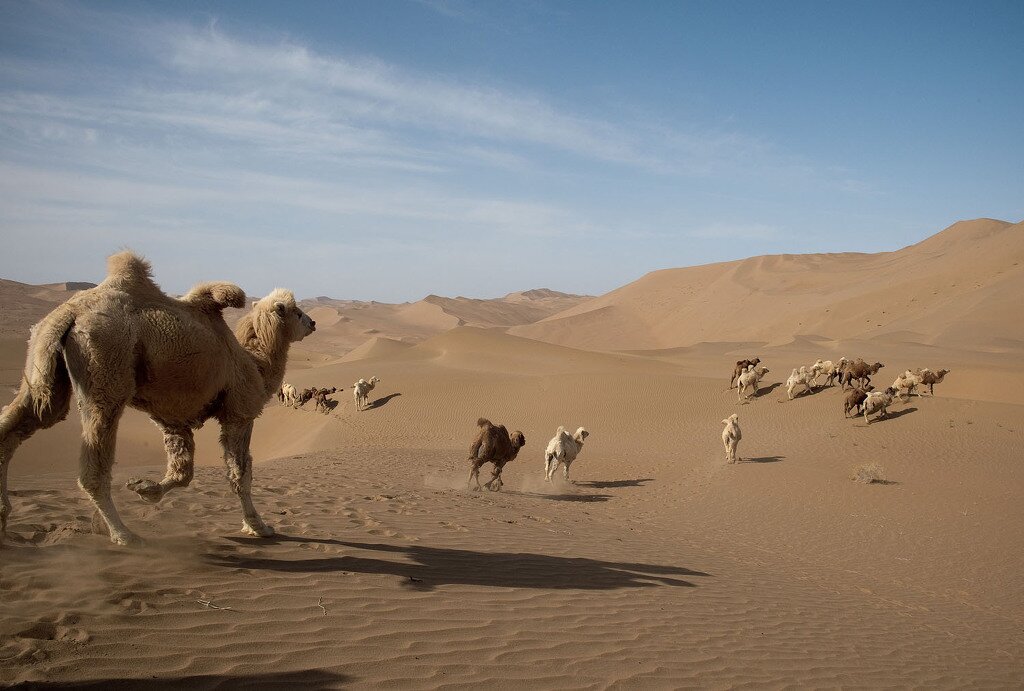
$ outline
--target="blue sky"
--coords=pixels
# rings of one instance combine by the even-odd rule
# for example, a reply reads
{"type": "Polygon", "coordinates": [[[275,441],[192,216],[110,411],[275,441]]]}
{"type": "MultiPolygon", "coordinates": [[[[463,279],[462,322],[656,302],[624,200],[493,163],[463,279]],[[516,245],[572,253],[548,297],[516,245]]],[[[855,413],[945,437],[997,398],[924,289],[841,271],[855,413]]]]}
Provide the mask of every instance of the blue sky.
{"type": "Polygon", "coordinates": [[[300,294],[392,301],[415,300],[429,293],[486,297],[536,287],[599,295],[653,270],[770,253],[892,250],[917,241],[960,219],[984,216],[1020,221],[1024,210],[1024,2],[464,2],[457,1],[84,3],[5,1],[0,12],[0,276],[33,283],[102,278],[104,256],[128,246],[150,257],[163,288],[180,293],[197,280],[231,279],[256,296],[279,284],[300,294]]]}

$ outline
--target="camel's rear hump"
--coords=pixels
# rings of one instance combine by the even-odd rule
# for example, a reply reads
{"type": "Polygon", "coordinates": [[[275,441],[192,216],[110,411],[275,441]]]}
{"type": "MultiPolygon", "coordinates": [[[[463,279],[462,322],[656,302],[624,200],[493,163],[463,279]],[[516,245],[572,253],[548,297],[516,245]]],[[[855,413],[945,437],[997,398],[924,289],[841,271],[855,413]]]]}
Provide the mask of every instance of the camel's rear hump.
{"type": "Polygon", "coordinates": [[[109,257],[107,263],[108,274],[104,282],[107,285],[129,293],[150,292],[154,291],[160,292],[159,288],[152,279],[152,270],[149,262],[130,251],[123,251],[109,257]]]}

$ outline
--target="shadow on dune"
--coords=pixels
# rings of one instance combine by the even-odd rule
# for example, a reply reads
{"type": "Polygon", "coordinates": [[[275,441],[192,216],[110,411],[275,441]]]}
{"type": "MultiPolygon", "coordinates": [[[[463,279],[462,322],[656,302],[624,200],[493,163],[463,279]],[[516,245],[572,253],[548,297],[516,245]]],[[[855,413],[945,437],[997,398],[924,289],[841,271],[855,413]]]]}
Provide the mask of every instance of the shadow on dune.
{"type": "Polygon", "coordinates": [[[785,459],[785,456],[765,456],[761,457],[745,458],[741,462],[748,463],[770,463],[779,462],[785,459]]]}
{"type": "Polygon", "coordinates": [[[395,393],[376,399],[368,404],[363,410],[370,410],[382,407],[388,403],[391,399],[403,395],[400,393],[395,393]]]}
{"type": "Polygon", "coordinates": [[[226,674],[196,675],[174,678],[147,677],[62,682],[52,681],[35,681],[16,684],[11,688],[38,689],[91,689],[96,691],[114,689],[180,689],[185,690],[275,688],[315,689],[338,688],[353,682],[352,676],[321,670],[303,670],[291,672],[280,672],[264,674],[246,674],[242,673],[226,674]]]}
{"type": "Polygon", "coordinates": [[[647,482],[653,481],[653,478],[641,478],[643,479],[627,480],[605,481],[577,481],[576,485],[582,487],[587,487],[597,489],[619,488],[628,487],[638,487],[647,482]]]}
{"type": "Polygon", "coordinates": [[[571,493],[551,494],[509,490],[503,490],[503,494],[558,501],[582,502],[586,503],[603,502],[607,501],[613,496],[606,494],[575,494],[571,493]]]}
{"type": "Polygon", "coordinates": [[[404,577],[403,585],[420,590],[431,590],[440,585],[454,584],[494,587],[597,590],[662,586],[696,587],[695,583],[678,577],[685,576],[711,576],[685,567],[609,561],[539,554],[504,552],[483,552],[412,545],[397,545],[279,536],[271,539],[231,538],[235,542],[251,546],[271,544],[275,542],[320,542],[362,550],[389,553],[406,561],[395,561],[350,555],[299,559],[249,556],[229,553],[207,554],[204,558],[210,565],[231,568],[296,573],[326,573],[343,571],[404,577]]]}
{"type": "Polygon", "coordinates": [[[889,411],[886,416],[872,420],[872,424],[879,422],[883,422],[901,417],[911,413],[915,412],[919,409],[915,407],[911,407],[896,411],[889,411]]]}
{"type": "Polygon", "coordinates": [[[758,398],[769,394],[779,387],[782,386],[782,382],[777,382],[767,386],[760,389],[752,396],[758,398]]]}
{"type": "MultiPolygon", "coordinates": [[[[794,396],[793,400],[801,399],[817,395],[830,389],[830,387],[824,386],[819,386],[819,387],[808,390],[801,388],[794,396]]],[[[780,400],[786,402],[790,400],[787,393],[786,397],[780,400]]],[[[783,386],[783,384],[779,382],[779,386],[783,386]]]]}

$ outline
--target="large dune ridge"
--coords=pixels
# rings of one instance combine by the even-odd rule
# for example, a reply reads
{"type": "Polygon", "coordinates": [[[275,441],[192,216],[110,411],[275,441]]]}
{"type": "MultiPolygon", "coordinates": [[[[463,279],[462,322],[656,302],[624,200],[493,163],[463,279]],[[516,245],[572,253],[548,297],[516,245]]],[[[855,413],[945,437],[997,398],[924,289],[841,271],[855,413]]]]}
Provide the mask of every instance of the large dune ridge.
{"type": "Polygon", "coordinates": [[[758,256],[742,260],[695,267],[655,271],[634,282],[538,322],[512,328],[510,333],[582,348],[606,350],[675,348],[707,341],[758,341],[770,345],[786,343],[804,334],[834,339],[894,339],[938,345],[991,349],[1024,348],[1024,322],[1019,317],[1018,299],[1024,292],[1024,224],[985,219],[960,222],[919,243],[895,252],[758,256]]]}
{"type": "MultiPolygon", "coordinates": [[[[1009,294],[1020,274],[1009,245],[1020,225],[969,221],[898,253],[770,258],[662,272],[531,325],[510,326],[516,313],[469,301],[456,318],[430,298],[401,310],[370,303],[357,309],[319,300],[318,331],[295,348],[285,380],[296,386],[342,387],[328,414],[269,403],[254,430],[254,501],[281,536],[266,541],[241,536],[239,507],[224,478],[214,421],[198,432],[195,482],[152,506],[122,487],[129,477],[160,478],[164,459],[159,432],[145,417],[129,410],[120,426],[114,497],[127,523],[148,540],[144,549],[120,549],[90,530],[91,507],[75,485],[79,426],[75,417],[26,441],[11,464],[14,511],[9,542],[0,551],[0,680],[127,689],[143,679],[185,689],[264,684],[307,688],[370,687],[851,687],[1013,688],[1024,675],[1024,522],[1019,499],[1024,489],[1024,377],[1009,294]],[[884,420],[844,419],[840,388],[827,386],[789,401],[783,383],[792,367],[842,355],[885,362],[875,384],[886,385],[907,367],[952,368],[934,394],[897,401],[884,420]],[[671,321],[677,308],[699,321],[727,302],[718,293],[743,283],[753,304],[856,304],[871,297],[887,312],[911,313],[899,300],[915,297],[930,316],[896,328],[859,325],[860,315],[823,313],[807,328],[782,308],[743,327],[724,320],[717,329],[683,319],[661,331],[654,314],[671,321]],[[504,473],[503,492],[468,491],[466,456],[480,416],[524,432],[528,443],[504,473]],[[568,482],[543,482],[544,447],[559,425],[591,431],[568,482]],[[736,359],[756,353],[771,367],[758,395],[742,403],[726,381],[736,359]],[[960,254],[968,266],[995,239],[1006,248],[979,286],[951,275],[960,254]],[[735,411],[743,430],[738,465],[725,464],[720,421],[735,411]],[[583,344],[562,337],[526,338],[526,333],[579,319],[583,344]],[[366,410],[354,409],[352,382],[379,375],[366,410]],[[330,335],[335,326],[363,320],[378,332],[330,335]],[[684,280],[699,290],[701,277],[718,285],[685,300],[677,290],[684,280]],[[853,482],[857,467],[880,465],[878,483],[853,482]],[[894,290],[864,280],[879,271],[900,282],[894,290]],[[622,319],[635,320],[637,339],[622,338],[622,319]],[[933,281],[909,296],[898,291],[918,280],[933,281]]],[[[20,380],[26,334],[0,341],[0,383],[11,388],[20,380]]]]}

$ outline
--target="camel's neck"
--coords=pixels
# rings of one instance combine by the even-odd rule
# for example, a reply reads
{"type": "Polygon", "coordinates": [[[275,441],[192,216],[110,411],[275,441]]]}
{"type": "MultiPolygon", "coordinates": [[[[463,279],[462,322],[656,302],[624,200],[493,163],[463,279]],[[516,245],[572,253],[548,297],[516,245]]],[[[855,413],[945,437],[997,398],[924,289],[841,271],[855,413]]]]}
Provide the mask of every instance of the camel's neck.
{"type": "Polygon", "coordinates": [[[265,394],[269,396],[277,392],[283,381],[290,344],[287,340],[268,348],[258,344],[245,348],[255,363],[260,373],[264,383],[265,394]]]}

